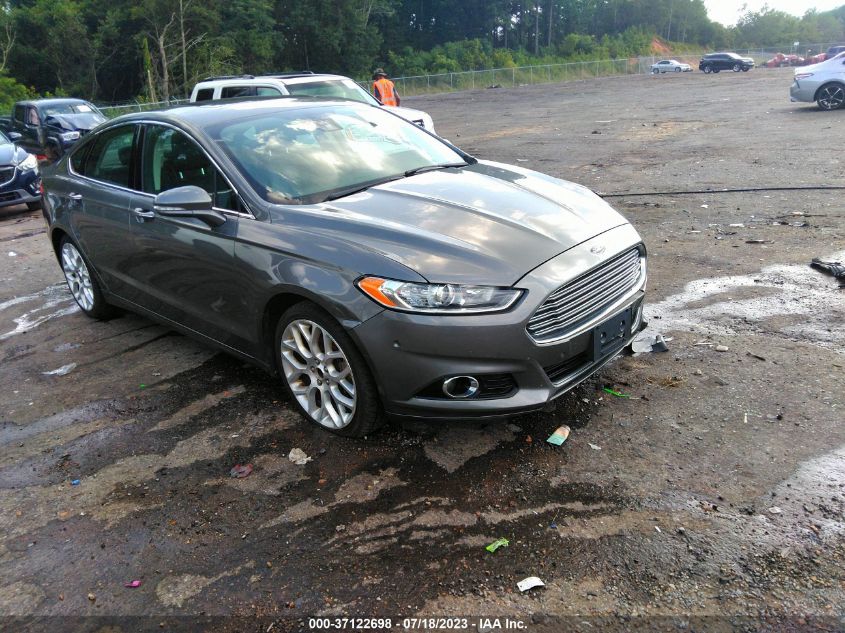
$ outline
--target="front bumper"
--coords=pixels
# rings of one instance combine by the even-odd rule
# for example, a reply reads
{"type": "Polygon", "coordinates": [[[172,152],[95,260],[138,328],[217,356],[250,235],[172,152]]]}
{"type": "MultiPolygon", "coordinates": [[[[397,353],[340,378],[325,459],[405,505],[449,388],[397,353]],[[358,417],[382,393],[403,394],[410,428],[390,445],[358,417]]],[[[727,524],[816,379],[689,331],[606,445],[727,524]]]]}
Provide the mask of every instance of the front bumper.
{"type": "Polygon", "coordinates": [[[41,176],[36,170],[20,171],[16,169],[11,180],[5,183],[0,184],[0,208],[8,206],[16,205],[39,201],[41,198],[41,176]]]}
{"type": "Polygon", "coordinates": [[[539,344],[525,331],[528,320],[551,293],[565,283],[617,254],[641,244],[641,238],[630,225],[623,225],[575,247],[535,269],[514,285],[527,290],[526,295],[508,312],[470,316],[419,315],[386,310],[349,331],[368,360],[380,389],[386,411],[389,415],[453,419],[506,416],[543,408],[587,378],[617,355],[631,339],[640,326],[646,279],[645,273],[633,288],[611,305],[592,315],[574,330],[550,343],[539,344]],[[495,376],[512,376],[516,387],[505,397],[453,399],[432,393],[431,387],[452,376],[495,376]],[[624,337],[607,350],[595,350],[593,338],[598,326],[616,319],[621,314],[629,315],[624,337]],[[601,256],[593,254],[597,247],[605,247],[601,256]]]}
{"type": "Polygon", "coordinates": [[[796,79],[790,87],[790,100],[793,102],[809,102],[811,103],[815,101],[815,95],[817,87],[815,83],[809,82],[805,80],[800,83],[796,79]]]}

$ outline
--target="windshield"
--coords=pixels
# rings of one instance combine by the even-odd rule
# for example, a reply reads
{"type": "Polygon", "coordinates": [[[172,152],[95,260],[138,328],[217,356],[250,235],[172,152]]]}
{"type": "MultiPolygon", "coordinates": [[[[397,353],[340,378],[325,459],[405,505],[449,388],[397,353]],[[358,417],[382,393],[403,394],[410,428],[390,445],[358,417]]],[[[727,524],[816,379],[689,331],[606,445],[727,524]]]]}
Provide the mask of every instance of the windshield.
{"type": "Polygon", "coordinates": [[[376,99],[350,79],[312,81],[301,83],[291,83],[285,85],[290,94],[304,96],[341,98],[357,101],[368,104],[378,104],[376,99]]]}
{"type": "Polygon", "coordinates": [[[7,144],[11,143],[10,139],[2,132],[0,132],[0,144],[7,144]]]}
{"type": "Polygon", "coordinates": [[[207,131],[237,165],[256,190],[265,200],[281,204],[300,203],[311,204],[396,178],[404,177],[407,172],[429,167],[465,164],[464,157],[439,140],[412,124],[379,108],[350,104],[296,108],[278,108],[211,128],[207,131]]]}
{"type": "Polygon", "coordinates": [[[86,103],[61,103],[57,104],[52,104],[47,106],[43,106],[41,109],[45,117],[53,115],[65,115],[70,114],[91,113],[100,114],[98,110],[91,105],[86,103]]]}

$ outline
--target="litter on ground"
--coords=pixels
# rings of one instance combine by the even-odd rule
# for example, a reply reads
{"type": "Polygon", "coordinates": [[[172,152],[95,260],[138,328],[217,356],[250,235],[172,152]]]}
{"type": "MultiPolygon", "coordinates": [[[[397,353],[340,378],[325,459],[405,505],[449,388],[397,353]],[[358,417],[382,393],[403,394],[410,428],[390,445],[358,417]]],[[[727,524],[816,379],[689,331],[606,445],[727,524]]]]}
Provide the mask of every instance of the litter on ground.
{"type": "Polygon", "coordinates": [[[546,585],[542,580],[535,576],[531,576],[533,577],[528,577],[518,582],[517,586],[520,592],[524,592],[530,589],[537,587],[542,587],[546,585]]]}
{"type": "Polygon", "coordinates": [[[546,441],[553,445],[559,446],[563,444],[566,440],[571,432],[570,428],[566,425],[562,425],[555,430],[549,437],[546,441]]]}
{"type": "Polygon", "coordinates": [[[313,460],[305,452],[298,448],[292,448],[288,456],[289,460],[297,465],[304,465],[313,460]]]}
{"type": "Polygon", "coordinates": [[[508,539],[504,538],[499,538],[485,547],[487,551],[492,553],[496,551],[499,547],[508,547],[509,543],[508,539]]]}
{"type": "Polygon", "coordinates": [[[235,478],[244,478],[249,476],[253,471],[253,464],[247,464],[243,465],[237,464],[230,471],[230,477],[235,478]]]}

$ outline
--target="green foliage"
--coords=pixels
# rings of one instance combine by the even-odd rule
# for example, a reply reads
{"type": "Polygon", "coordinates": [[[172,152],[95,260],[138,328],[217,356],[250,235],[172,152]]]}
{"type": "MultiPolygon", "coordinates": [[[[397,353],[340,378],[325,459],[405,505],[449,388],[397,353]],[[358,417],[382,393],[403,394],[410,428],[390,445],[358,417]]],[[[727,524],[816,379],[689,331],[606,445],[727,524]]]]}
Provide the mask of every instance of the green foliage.
{"type": "MultiPolygon", "coordinates": [[[[196,81],[208,75],[309,69],[368,78],[375,66],[384,66],[392,76],[427,74],[628,57],[648,53],[654,35],[670,43],[676,53],[704,48],[721,49],[845,41],[845,7],[822,13],[810,11],[800,18],[766,8],[745,14],[736,27],[727,28],[709,20],[702,0],[362,0],[14,0],[4,3],[0,23],[9,24],[15,37],[6,60],[6,74],[39,93],[64,93],[110,103],[142,98],[185,97],[196,81]]],[[[5,30],[0,28],[0,52],[5,30]]]]}
{"type": "Polygon", "coordinates": [[[35,97],[35,91],[19,83],[14,79],[10,77],[0,75],[0,112],[4,116],[8,116],[12,109],[13,104],[18,101],[29,99],[35,97]]]}

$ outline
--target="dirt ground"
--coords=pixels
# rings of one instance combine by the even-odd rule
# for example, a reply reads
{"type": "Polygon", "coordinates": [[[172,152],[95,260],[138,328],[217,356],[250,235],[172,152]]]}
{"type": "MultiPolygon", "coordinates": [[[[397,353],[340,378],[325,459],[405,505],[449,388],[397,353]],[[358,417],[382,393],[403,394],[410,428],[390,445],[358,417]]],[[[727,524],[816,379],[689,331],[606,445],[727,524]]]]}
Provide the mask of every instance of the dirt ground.
{"type": "Polygon", "coordinates": [[[134,315],[94,323],[76,309],[60,275],[39,213],[0,211],[0,615],[0,630],[288,630],[317,628],[309,617],[392,617],[392,629],[402,629],[402,618],[463,616],[456,630],[497,630],[495,615],[527,630],[626,630],[640,628],[837,630],[845,629],[845,373],[845,290],[807,265],[813,257],[845,260],[845,195],[836,189],[648,196],[637,193],[757,187],[845,186],[842,138],[845,111],[826,113],[788,100],[791,69],[746,72],[643,76],[409,98],[406,104],[431,112],[440,134],[479,157],[518,164],[584,184],[605,194],[638,227],[650,251],[648,330],[671,338],[668,353],[622,357],[559,402],[556,411],[490,424],[397,423],[366,441],[342,440],[303,422],[271,377],[134,315]],[[562,423],[573,432],[561,448],[544,441],[562,423]],[[528,576],[540,576],[546,586],[520,594],[515,583],[528,576]],[[231,466],[250,462],[256,469],[245,479],[229,478],[231,466]],[[287,458],[298,447],[314,459],[301,467],[287,458]],[[491,554],[483,547],[500,536],[511,543],[491,554]],[[605,385],[632,397],[620,398],[603,391],[605,385]]]}

